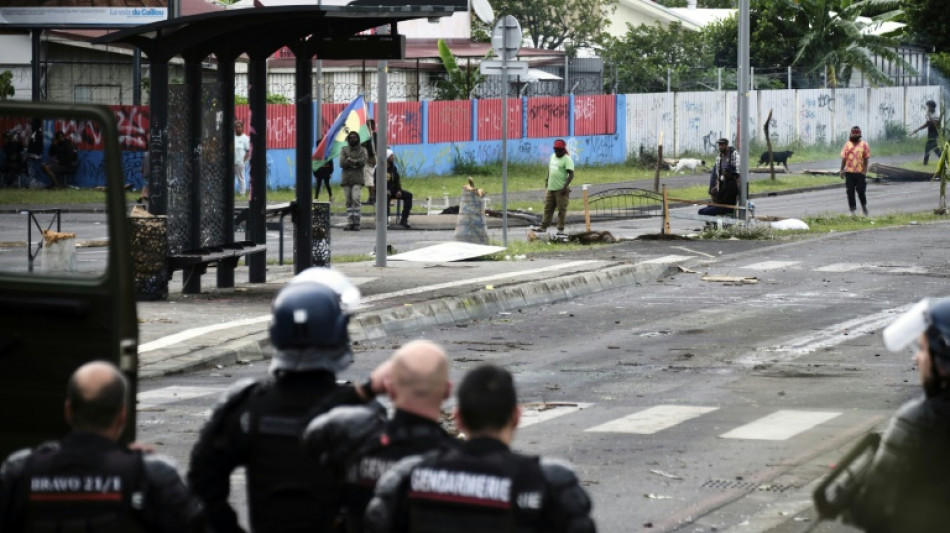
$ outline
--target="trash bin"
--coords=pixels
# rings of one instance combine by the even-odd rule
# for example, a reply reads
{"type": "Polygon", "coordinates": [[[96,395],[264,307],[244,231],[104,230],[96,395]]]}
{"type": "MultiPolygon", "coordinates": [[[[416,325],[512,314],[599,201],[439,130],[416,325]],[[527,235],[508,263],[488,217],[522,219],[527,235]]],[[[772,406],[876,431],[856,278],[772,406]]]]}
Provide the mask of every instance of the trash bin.
{"type": "Polygon", "coordinates": [[[463,188],[460,200],[458,216],[453,240],[470,243],[488,245],[489,241],[486,224],[484,199],[476,190],[463,188]]]}
{"type": "Polygon", "coordinates": [[[331,261],[331,255],[330,244],[331,240],[330,225],[330,203],[326,202],[312,202],[312,258],[314,266],[330,267],[331,261]]]}
{"type": "Polygon", "coordinates": [[[167,237],[167,217],[152,215],[143,210],[134,210],[129,216],[132,260],[134,271],[134,282],[137,300],[144,301],[167,299],[169,282],[168,273],[166,265],[168,252],[167,237]]]}

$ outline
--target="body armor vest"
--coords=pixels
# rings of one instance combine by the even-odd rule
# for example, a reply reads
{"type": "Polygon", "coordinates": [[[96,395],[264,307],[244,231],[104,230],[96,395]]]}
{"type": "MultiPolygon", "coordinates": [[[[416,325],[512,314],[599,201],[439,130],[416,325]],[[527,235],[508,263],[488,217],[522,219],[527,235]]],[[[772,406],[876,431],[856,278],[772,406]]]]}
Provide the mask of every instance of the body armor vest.
{"type": "Polygon", "coordinates": [[[411,533],[443,533],[449,531],[456,533],[516,533],[541,531],[541,512],[545,495],[545,484],[538,458],[505,452],[478,456],[467,455],[454,450],[424,461],[411,472],[409,483],[409,523],[411,533]]]}
{"type": "Polygon", "coordinates": [[[261,383],[249,397],[247,408],[240,421],[248,435],[249,450],[247,461],[248,496],[252,529],[257,532],[276,531],[322,531],[329,530],[338,506],[337,491],[332,475],[304,452],[300,442],[301,433],[313,412],[311,408],[326,396],[326,390],[318,387],[276,387],[272,381],[261,383]]]}
{"type": "Polygon", "coordinates": [[[139,452],[117,448],[101,453],[80,453],[48,444],[35,450],[27,461],[24,478],[27,485],[28,530],[37,532],[64,533],[73,532],[94,533],[129,532],[144,531],[136,515],[144,503],[145,491],[145,479],[143,459],[139,452]]]}

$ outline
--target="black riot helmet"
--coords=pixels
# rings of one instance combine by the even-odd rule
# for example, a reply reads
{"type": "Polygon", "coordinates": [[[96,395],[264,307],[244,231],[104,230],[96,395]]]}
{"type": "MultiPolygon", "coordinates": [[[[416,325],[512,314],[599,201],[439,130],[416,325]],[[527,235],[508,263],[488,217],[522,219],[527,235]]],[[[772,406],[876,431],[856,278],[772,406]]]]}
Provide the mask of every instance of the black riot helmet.
{"type": "Polygon", "coordinates": [[[348,367],[353,360],[347,328],[350,317],[342,310],[340,294],[327,285],[310,281],[290,283],[280,291],[274,301],[270,329],[270,340],[277,351],[270,367],[270,372],[298,372],[324,370],[336,373],[348,367]]]}

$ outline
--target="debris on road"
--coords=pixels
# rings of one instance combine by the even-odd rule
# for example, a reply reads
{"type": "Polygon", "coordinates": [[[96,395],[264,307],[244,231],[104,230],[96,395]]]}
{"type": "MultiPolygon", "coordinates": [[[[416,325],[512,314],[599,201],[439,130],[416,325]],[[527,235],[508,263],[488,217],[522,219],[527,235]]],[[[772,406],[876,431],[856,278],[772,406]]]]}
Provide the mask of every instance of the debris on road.
{"type": "Polygon", "coordinates": [[[660,470],[652,469],[648,471],[653,474],[657,475],[671,479],[682,480],[683,478],[674,474],[671,474],[660,470]]]}
{"type": "Polygon", "coordinates": [[[716,276],[704,275],[701,279],[701,281],[743,284],[755,284],[759,282],[758,278],[754,277],[730,276],[716,276]]]}

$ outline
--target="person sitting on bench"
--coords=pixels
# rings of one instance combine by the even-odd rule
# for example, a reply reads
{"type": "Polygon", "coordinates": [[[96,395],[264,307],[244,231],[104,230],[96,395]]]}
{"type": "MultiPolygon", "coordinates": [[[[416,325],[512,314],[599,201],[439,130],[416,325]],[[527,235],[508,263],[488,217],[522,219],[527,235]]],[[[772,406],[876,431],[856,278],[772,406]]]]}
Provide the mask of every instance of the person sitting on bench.
{"type": "Polygon", "coordinates": [[[66,175],[75,172],[78,166],[78,154],[72,141],[61,131],[57,131],[49,149],[49,157],[48,161],[42,168],[52,181],[51,187],[66,187],[66,175]],[[62,184],[60,184],[59,177],[63,178],[62,184]]]}
{"type": "Polygon", "coordinates": [[[404,190],[401,186],[401,181],[399,173],[394,160],[394,154],[391,149],[387,149],[387,193],[390,200],[394,199],[402,201],[402,210],[399,225],[406,229],[412,229],[408,222],[408,217],[411,212],[413,195],[410,191],[404,190]]]}

